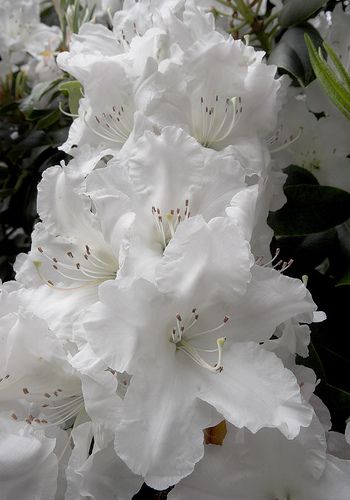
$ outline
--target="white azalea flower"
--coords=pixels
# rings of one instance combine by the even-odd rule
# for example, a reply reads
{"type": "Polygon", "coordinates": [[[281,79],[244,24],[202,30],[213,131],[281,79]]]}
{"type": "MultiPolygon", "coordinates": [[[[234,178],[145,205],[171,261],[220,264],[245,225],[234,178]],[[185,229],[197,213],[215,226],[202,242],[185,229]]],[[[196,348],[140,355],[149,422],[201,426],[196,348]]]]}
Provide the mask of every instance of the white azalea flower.
{"type": "MultiPolygon", "coordinates": [[[[59,425],[64,423],[79,413],[83,406],[83,402],[80,379],[68,361],[68,356],[55,336],[48,328],[46,323],[23,308],[20,290],[13,290],[9,287],[4,286],[1,291],[0,314],[0,334],[1,348],[0,401],[14,401],[22,399],[35,405],[31,413],[26,416],[26,423],[39,428],[59,425]]],[[[14,420],[18,420],[19,416],[14,412],[10,415],[14,420]]]]}
{"type": "Polygon", "coordinates": [[[40,22],[39,2],[35,0],[15,0],[13,1],[5,0],[1,3],[0,10],[0,54],[2,58],[8,56],[12,65],[24,64],[28,58],[27,53],[35,57],[51,46],[56,50],[61,38],[60,29],[54,26],[50,27],[40,22]]]}
{"type": "MultiPolygon", "coordinates": [[[[219,413],[239,427],[246,426],[254,432],[265,426],[277,427],[290,438],[298,434],[300,427],[310,423],[310,410],[302,401],[296,380],[275,355],[262,349],[257,343],[267,341],[277,325],[296,315],[312,311],[314,307],[303,284],[281,275],[276,270],[255,266],[252,270],[252,281],[247,285],[240,272],[227,271],[229,259],[234,245],[222,245],[220,255],[216,252],[203,263],[199,251],[194,251],[182,258],[176,259],[171,253],[163,258],[158,273],[159,288],[143,280],[136,280],[129,285],[121,281],[104,285],[100,290],[101,302],[92,307],[83,320],[86,337],[94,353],[112,369],[121,373],[125,371],[132,375],[125,397],[119,401],[120,417],[115,424],[117,452],[135,473],[143,475],[148,484],[157,489],[163,489],[189,474],[203,453],[202,429],[218,422],[219,414],[213,415],[211,407],[215,407],[219,413]],[[225,270],[232,278],[231,291],[223,280],[225,270]]],[[[215,219],[217,226],[212,229],[216,244],[226,241],[229,225],[224,233],[220,232],[219,219],[215,219]]],[[[201,250],[209,246],[210,237],[199,238],[201,250]]]]}
{"type": "Polygon", "coordinates": [[[145,111],[157,124],[164,125],[175,124],[183,128],[205,147],[220,150],[229,145],[238,144],[249,138],[252,145],[255,138],[267,135],[274,129],[278,103],[276,96],[281,83],[274,78],[276,67],[267,65],[261,62],[263,53],[230,38],[226,39],[215,32],[203,38],[184,53],[182,66],[171,65],[164,73],[155,75],[153,85],[159,90],[145,111]],[[225,78],[218,78],[218,75],[225,75],[225,78]]]}
{"type": "Polygon", "coordinates": [[[168,65],[170,61],[179,62],[184,51],[203,35],[213,32],[214,26],[212,16],[205,15],[198,10],[193,2],[181,0],[173,2],[132,2],[114,15],[112,31],[103,26],[91,23],[87,23],[82,26],[78,35],[73,35],[69,52],[61,53],[58,58],[59,65],[82,82],[94,78],[94,71],[90,64],[102,60],[117,59],[127,61],[127,73],[137,78],[141,76],[144,71],[148,58],[152,58],[160,68],[168,65]]]}
{"type": "MultiPolygon", "coordinates": [[[[124,212],[120,212],[119,225],[114,212],[114,234],[108,233],[109,229],[92,211],[91,201],[84,192],[84,186],[81,175],[74,174],[69,166],[57,167],[46,170],[39,186],[38,209],[42,222],[36,225],[32,239],[32,249],[27,257],[21,256],[16,264],[17,278],[25,287],[22,294],[27,306],[37,315],[47,320],[55,334],[71,340],[72,332],[72,323],[82,310],[97,300],[98,286],[106,280],[115,279],[123,258],[121,248],[124,232],[128,225],[127,217],[123,219],[124,212]]],[[[96,164],[94,160],[80,169],[92,168],[96,164]]]]}
{"type": "Polygon", "coordinates": [[[307,169],[316,177],[320,184],[333,186],[350,191],[350,177],[348,173],[350,161],[347,157],[349,153],[348,140],[348,125],[344,129],[344,122],[334,117],[325,117],[318,119],[308,110],[306,102],[301,96],[297,97],[292,94],[280,114],[280,126],[271,142],[272,152],[276,150],[274,157],[279,166],[283,168],[291,164],[297,165],[307,169]]]}
{"type": "Polygon", "coordinates": [[[87,144],[99,151],[105,151],[111,148],[115,155],[120,150],[134,137],[143,132],[143,127],[138,133],[138,127],[142,127],[143,123],[138,126],[136,122],[135,111],[143,109],[143,99],[151,99],[146,91],[145,98],[142,91],[142,87],[152,71],[152,62],[146,66],[144,74],[135,80],[127,74],[126,65],[117,58],[111,58],[107,60],[97,61],[91,64],[90,68],[94,74],[94,78],[88,78],[84,84],[84,94],[85,98],[80,101],[79,115],[73,123],[70,130],[68,140],[59,148],[67,152],[71,152],[73,147],[87,144]]]}
{"type": "Polygon", "coordinates": [[[298,436],[291,442],[273,429],[264,429],[253,435],[246,431],[238,431],[230,426],[222,447],[218,446],[208,446],[203,460],[197,465],[193,474],[178,484],[169,495],[169,499],[180,500],[191,498],[195,500],[229,499],[246,500],[261,500],[265,499],[290,500],[328,500],[334,497],[346,500],[350,483],[349,477],[350,463],[326,453],[324,431],[315,416],[312,423],[308,428],[303,428],[298,436]]]}
{"type": "MultiPolygon", "coordinates": [[[[131,241],[124,268],[121,272],[123,276],[137,275],[153,279],[155,267],[171,246],[184,254],[191,251],[180,246],[191,242],[191,235],[205,230],[204,220],[208,222],[214,217],[225,215],[225,208],[229,205],[233,195],[246,187],[244,170],[232,156],[213,157],[210,151],[204,150],[195,140],[180,129],[173,127],[165,127],[159,135],[147,132],[132,145],[129,155],[121,160],[112,160],[107,168],[95,170],[87,179],[88,192],[94,203],[97,215],[103,220],[108,221],[109,230],[113,232],[117,220],[114,214],[124,210],[135,213],[135,221],[132,227],[131,241]],[[180,239],[175,237],[181,225],[183,227],[180,239]],[[192,218],[200,214],[204,219],[200,220],[192,218]]],[[[227,234],[228,241],[235,232],[232,228],[227,234]]],[[[202,247],[203,261],[207,254],[202,247]]]]}

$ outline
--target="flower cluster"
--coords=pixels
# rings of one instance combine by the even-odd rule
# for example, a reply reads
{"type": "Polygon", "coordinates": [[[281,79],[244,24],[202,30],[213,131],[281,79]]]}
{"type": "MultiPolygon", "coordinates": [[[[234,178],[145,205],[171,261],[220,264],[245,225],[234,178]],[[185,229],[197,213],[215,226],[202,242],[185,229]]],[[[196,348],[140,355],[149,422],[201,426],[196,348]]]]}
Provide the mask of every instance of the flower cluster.
{"type": "Polygon", "coordinates": [[[304,282],[284,275],[291,263],[270,252],[271,230],[267,223],[268,211],[280,209],[285,201],[282,186],[286,177],[270,158],[293,147],[298,131],[276,138],[284,112],[280,112],[287,83],[276,75],[276,66],[265,64],[263,52],[216,30],[213,17],[192,0],[125,0],[123,9],[114,14],[112,31],[101,24],[85,23],[72,38],[69,51],[58,54],[58,65],[81,83],[83,91],[78,111],[62,149],[73,158],[45,171],[38,188],[39,221],[34,228],[30,253],[19,255],[15,265],[16,280],[2,285],[0,315],[0,434],[0,491],[3,499],[38,500],[131,499],[144,483],[159,491],[174,486],[168,497],[179,500],[336,499],[346,500],[349,491],[350,449],[344,436],[332,432],[327,408],[313,392],[318,382],[314,371],[297,363],[297,358],[307,358],[311,323],[323,320],[304,282]]]}
{"type": "Polygon", "coordinates": [[[10,73],[20,68],[26,68],[30,78],[36,81],[47,80],[54,77],[58,72],[53,55],[61,41],[61,36],[60,29],[55,26],[48,26],[40,21],[39,1],[25,0],[4,0],[0,6],[0,80],[2,80],[10,73]]]}

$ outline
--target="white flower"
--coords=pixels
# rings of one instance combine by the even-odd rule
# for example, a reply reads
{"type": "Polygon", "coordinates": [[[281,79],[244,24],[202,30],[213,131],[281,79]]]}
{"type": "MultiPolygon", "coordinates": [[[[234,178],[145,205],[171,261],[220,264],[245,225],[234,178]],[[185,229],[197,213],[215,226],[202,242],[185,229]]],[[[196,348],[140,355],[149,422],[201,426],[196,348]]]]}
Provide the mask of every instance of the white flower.
{"type": "Polygon", "coordinates": [[[224,499],[241,500],[261,500],[267,498],[282,500],[328,500],[334,497],[342,500],[347,498],[350,484],[349,476],[350,462],[335,457],[326,453],[325,433],[315,416],[309,428],[303,428],[298,436],[291,442],[273,429],[264,429],[253,435],[246,431],[238,431],[230,426],[222,447],[218,446],[208,446],[203,460],[197,465],[193,474],[178,484],[169,495],[170,500],[184,500],[190,498],[194,500],[224,499]]]}
{"type": "Polygon", "coordinates": [[[313,113],[308,110],[307,104],[301,95],[297,97],[292,94],[280,113],[280,124],[274,137],[271,141],[272,152],[277,151],[274,157],[279,166],[283,168],[291,164],[297,165],[310,171],[322,185],[329,185],[350,191],[350,177],[348,173],[350,161],[347,157],[349,153],[348,136],[348,122],[344,128],[344,122],[336,117],[324,117],[317,120],[313,113]]]}
{"type": "MultiPolygon", "coordinates": [[[[87,178],[87,190],[95,205],[97,215],[103,220],[107,220],[111,232],[118,221],[114,214],[124,210],[135,214],[135,221],[131,228],[130,245],[125,261],[125,266],[121,272],[123,276],[137,275],[153,279],[155,267],[170,247],[175,248],[185,256],[190,250],[186,248],[186,240],[191,243],[191,234],[204,230],[204,221],[194,220],[194,216],[201,215],[208,223],[212,218],[225,215],[225,209],[229,204],[234,194],[246,187],[244,171],[238,162],[231,155],[215,157],[182,130],[175,127],[165,127],[159,135],[147,131],[129,149],[129,155],[117,160],[112,160],[106,168],[96,170],[87,178]],[[178,231],[183,226],[180,237],[178,231]]],[[[203,247],[201,251],[203,260],[207,254],[203,247]]],[[[227,242],[231,239],[231,231],[227,235],[227,242]]]]}
{"type": "Polygon", "coordinates": [[[13,1],[5,0],[1,3],[0,10],[0,53],[1,57],[9,57],[13,65],[24,64],[28,58],[28,53],[34,57],[39,55],[50,47],[56,50],[61,38],[60,29],[54,26],[50,27],[40,22],[39,2],[35,0],[15,0],[13,1]]]}
{"type": "MultiPolygon", "coordinates": [[[[295,378],[274,354],[266,352],[256,343],[268,340],[277,325],[289,318],[315,309],[302,283],[280,275],[276,270],[255,266],[252,270],[252,279],[245,294],[246,284],[237,271],[230,287],[225,283],[225,274],[234,276],[234,260],[232,256],[233,245],[220,245],[220,241],[224,242],[229,229],[228,223],[224,233],[220,232],[219,219],[215,219],[217,226],[212,228],[212,236],[221,249],[203,262],[198,251],[193,251],[183,259],[164,258],[159,266],[158,287],[143,280],[135,280],[129,286],[122,281],[102,285],[100,289],[100,301],[86,313],[83,322],[86,337],[93,351],[112,369],[121,373],[125,371],[132,375],[124,400],[119,399],[119,417],[115,422],[116,451],[135,473],[142,474],[153,488],[163,489],[189,474],[203,453],[202,429],[216,423],[221,417],[212,408],[239,427],[246,426],[254,432],[265,426],[277,427],[290,438],[297,435],[301,427],[310,423],[310,409],[303,403],[295,378]],[[233,263],[231,270],[227,266],[231,259],[233,263]]],[[[199,238],[201,250],[210,245],[210,236],[199,238]]]]}
{"type": "MultiPolygon", "coordinates": [[[[36,225],[32,239],[32,249],[28,256],[20,256],[16,264],[17,280],[24,284],[25,288],[22,293],[28,307],[37,315],[47,320],[55,334],[70,340],[72,333],[72,323],[82,310],[97,300],[98,286],[106,280],[115,279],[122,261],[121,248],[124,233],[128,223],[121,212],[118,226],[118,215],[114,213],[114,232],[110,233],[108,223],[98,219],[92,211],[91,201],[84,192],[84,185],[81,175],[74,173],[74,165],[60,167],[56,166],[46,170],[39,186],[38,209],[42,222],[36,225]]],[[[80,165],[80,169],[92,168],[96,164],[95,160],[86,164],[80,165]]],[[[81,162],[74,160],[75,166],[81,162]]]]}
{"type": "MultiPolygon", "coordinates": [[[[34,404],[32,411],[26,415],[26,422],[34,427],[47,427],[60,425],[77,415],[83,406],[83,400],[81,394],[81,383],[76,373],[68,361],[68,353],[63,348],[55,336],[48,328],[45,322],[24,309],[21,296],[21,289],[11,290],[12,287],[4,286],[1,291],[0,314],[0,339],[1,345],[0,364],[1,368],[0,377],[0,401],[12,402],[21,399],[34,404]]],[[[13,411],[11,415],[14,420],[18,420],[19,416],[13,411]]]]}
{"type": "Polygon", "coordinates": [[[91,63],[117,56],[121,59],[128,61],[128,71],[135,76],[139,76],[143,73],[146,62],[149,57],[153,58],[161,67],[167,65],[171,61],[179,61],[183,52],[197,40],[207,33],[213,32],[214,26],[212,16],[201,13],[192,1],[187,2],[175,0],[174,2],[131,2],[124,5],[124,9],[114,14],[113,21],[113,27],[112,31],[103,26],[91,23],[87,23],[82,26],[78,35],[73,35],[70,45],[70,51],[60,54],[58,60],[61,67],[73,75],[79,80],[83,80],[88,75],[93,78],[90,66],[91,63]]]}
{"type": "Polygon", "coordinates": [[[93,62],[90,67],[94,77],[86,79],[84,83],[84,99],[80,100],[79,116],[73,123],[70,130],[68,140],[60,148],[67,152],[74,152],[73,146],[89,145],[98,151],[111,150],[116,154],[133,136],[137,136],[137,127],[135,115],[135,111],[143,108],[143,101],[150,98],[147,93],[143,95],[142,88],[152,70],[152,62],[146,66],[145,71],[138,79],[133,78],[127,73],[125,62],[110,58],[111,59],[93,62]]]}
{"type": "Polygon", "coordinates": [[[164,72],[155,75],[152,85],[157,87],[158,91],[146,110],[146,114],[159,125],[175,124],[185,129],[205,147],[220,150],[229,145],[240,143],[249,138],[252,142],[257,137],[263,137],[272,132],[275,126],[277,107],[277,93],[281,83],[274,78],[276,67],[261,63],[263,52],[255,52],[253,48],[231,38],[226,39],[214,31],[198,41],[184,53],[182,66],[170,65],[164,72]],[[222,79],[219,75],[225,75],[222,79]]]}

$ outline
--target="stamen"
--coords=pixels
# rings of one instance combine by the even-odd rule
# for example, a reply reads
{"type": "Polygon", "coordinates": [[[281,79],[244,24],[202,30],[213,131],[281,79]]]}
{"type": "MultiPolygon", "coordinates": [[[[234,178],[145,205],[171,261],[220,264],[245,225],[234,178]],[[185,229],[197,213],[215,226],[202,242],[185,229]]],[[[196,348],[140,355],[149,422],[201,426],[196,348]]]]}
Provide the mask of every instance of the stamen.
{"type": "Polygon", "coordinates": [[[61,404],[57,405],[53,402],[52,405],[46,404],[42,404],[41,407],[46,409],[46,411],[50,411],[50,415],[45,419],[34,419],[30,422],[40,425],[44,424],[46,428],[61,425],[77,415],[84,406],[84,401],[83,396],[80,394],[71,396],[67,399],[60,401],[66,401],[61,404]]]}
{"type": "Polygon", "coordinates": [[[100,116],[94,115],[96,126],[89,122],[87,118],[87,111],[83,115],[83,119],[86,126],[94,133],[105,140],[114,142],[118,144],[124,144],[128,138],[133,127],[133,120],[134,110],[131,104],[131,98],[127,95],[124,99],[128,102],[125,106],[121,105],[120,106],[114,105],[111,107],[110,112],[103,112],[100,116]]]}
{"type": "Polygon", "coordinates": [[[189,200],[185,199],[185,207],[182,216],[181,213],[181,209],[177,207],[176,211],[172,209],[163,217],[159,208],[152,206],[151,210],[152,212],[155,227],[160,238],[160,241],[163,247],[163,252],[170,241],[175,235],[176,230],[182,220],[188,219],[190,217],[189,204],[189,200]]]}
{"type": "MultiPolygon", "coordinates": [[[[270,148],[270,153],[276,153],[283,150],[287,148],[295,142],[300,138],[303,131],[303,127],[299,127],[297,134],[295,136],[291,135],[290,134],[289,138],[284,139],[283,143],[279,146],[273,149],[270,148]]],[[[276,132],[276,135],[268,140],[268,144],[270,144],[270,145],[275,143],[279,140],[281,133],[280,131],[284,128],[282,126],[279,131],[276,132]]]]}
{"type": "Polygon", "coordinates": [[[42,247],[37,247],[40,254],[48,261],[59,277],[63,277],[70,282],[78,282],[82,285],[68,287],[58,286],[51,280],[47,279],[43,274],[41,268],[43,262],[39,260],[32,261],[40,279],[48,286],[57,290],[64,290],[62,291],[73,290],[93,286],[97,286],[106,280],[115,278],[119,266],[112,255],[109,262],[105,262],[94,254],[88,245],[85,245],[86,253],[82,253],[86,263],[85,265],[81,262],[74,262],[74,256],[71,251],[65,252],[69,259],[64,262],[59,261],[56,257],[52,257],[46,254],[42,247]]]}
{"type": "Polygon", "coordinates": [[[188,331],[198,320],[199,316],[195,307],[192,311],[192,315],[189,320],[185,323],[185,327],[179,312],[176,316],[177,329],[173,327],[170,341],[176,345],[176,349],[182,351],[196,363],[214,373],[221,372],[223,368],[222,360],[223,358],[223,348],[227,337],[221,337],[216,339],[217,348],[215,349],[199,348],[191,344],[191,340],[200,336],[211,334],[222,328],[229,320],[228,316],[225,316],[222,323],[216,327],[208,330],[191,335],[188,335],[188,331]],[[218,354],[217,362],[213,366],[203,359],[199,352],[212,353],[217,352],[218,354]]]}
{"type": "Polygon", "coordinates": [[[237,124],[243,109],[241,97],[227,98],[223,99],[216,95],[214,102],[210,102],[206,103],[203,96],[200,97],[200,102],[199,113],[196,104],[192,111],[191,120],[192,124],[192,135],[205,147],[212,147],[217,143],[222,141],[227,138],[237,124]]]}
{"type": "Polygon", "coordinates": [[[216,327],[199,333],[191,335],[191,336],[187,338],[188,340],[199,337],[205,335],[213,333],[219,330],[225,326],[229,319],[229,317],[227,316],[225,316],[222,323],[216,327]]]}
{"type": "Polygon", "coordinates": [[[288,261],[283,261],[283,259],[280,259],[276,264],[275,262],[280,252],[280,248],[277,248],[274,257],[264,264],[262,264],[263,260],[263,256],[256,259],[256,264],[260,265],[263,267],[269,267],[273,263],[272,268],[277,270],[281,273],[285,272],[288,268],[290,268],[294,261],[293,259],[289,259],[288,261]]]}

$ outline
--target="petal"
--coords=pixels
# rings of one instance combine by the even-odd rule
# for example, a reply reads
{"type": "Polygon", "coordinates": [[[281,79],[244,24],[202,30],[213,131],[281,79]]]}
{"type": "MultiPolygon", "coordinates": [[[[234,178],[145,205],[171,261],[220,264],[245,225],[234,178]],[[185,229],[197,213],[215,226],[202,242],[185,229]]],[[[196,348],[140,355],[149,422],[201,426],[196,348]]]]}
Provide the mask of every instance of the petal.
{"type": "Polygon", "coordinates": [[[159,287],[165,292],[171,292],[176,295],[189,297],[198,295],[198,290],[206,290],[208,295],[218,298],[223,295],[226,300],[233,299],[238,295],[243,295],[251,278],[250,269],[252,262],[248,243],[244,240],[236,226],[227,218],[214,218],[207,224],[201,216],[191,218],[180,225],[174,236],[165,250],[163,258],[157,266],[156,276],[159,287]]]}
{"type": "Polygon", "coordinates": [[[272,353],[268,353],[254,343],[234,343],[224,354],[224,370],[217,375],[206,374],[199,397],[213,406],[228,420],[239,428],[246,427],[254,433],[264,427],[276,427],[287,437],[291,439],[298,435],[301,426],[308,426],[312,417],[312,411],[310,407],[302,402],[299,387],[293,373],[283,367],[282,362],[272,353]]]}
{"type": "MultiPolygon", "coordinates": [[[[54,500],[57,486],[57,458],[53,452],[55,445],[55,439],[46,438],[45,436],[33,433],[29,426],[20,422],[15,422],[11,431],[7,432],[0,431],[0,474],[1,496],[2,500],[12,500],[16,498],[23,500],[31,500],[34,498],[38,500],[54,500]]],[[[3,429],[6,424],[2,416],[0,426],[3,429]]]]}
{"type": "Polygon", "coordinates": [[[227,311],[230,318],[230,325],[235,341],[253,340],[258,342],[268,340],[278,325],[289,319],[306,313],[306,318],[302,318],[303,322],[312,321],[312,313],[316,308],[310,294],[301,281],[283,275],[271,268],[256,265],[252,267],[252,279],[249,284],[247,291],[243,298],[227,311]]]}
{"type": "Polygon", "coordinates": [[[195,397],[195,388],[196,380],[192,374],[192,365],[187,371],[185,363],[179,364],[178,358],[172,355],[165,358],[155,359],[142,363],[140,372],[134,375],[131,382],[123,403],[122,417],[116,425],[116,432],[115,449],[118,454],[136,474],[141,474],[152,488],[160,490],[177,483],[181,478],[191,473],[196,462],[203,457],[203,434],[202,429],[211,425],[211,412],[209,408],[205,408],[195,397]]]}

